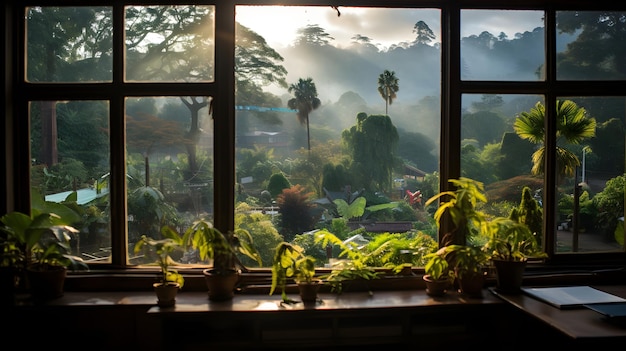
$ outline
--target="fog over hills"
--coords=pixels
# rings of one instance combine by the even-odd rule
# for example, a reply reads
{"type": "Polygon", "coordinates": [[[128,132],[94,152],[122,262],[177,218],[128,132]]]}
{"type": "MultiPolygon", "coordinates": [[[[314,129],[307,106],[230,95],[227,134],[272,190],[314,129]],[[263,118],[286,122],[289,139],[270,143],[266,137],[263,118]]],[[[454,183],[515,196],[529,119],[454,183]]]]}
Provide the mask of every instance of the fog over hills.
{"type": "MultiPolygon", "coordinates": [[[[441,51],[439,43],[403,42],[385,48],[371,44],[369,38],[356,36],[353,44],[339,47],[331,40],[312,43],[297,40],[291,45],[275,49],[284,59],[282,64],[288,72],[287,83],[292,84],[303,78],[312,78],[317,88],[318,96],[322,103],[321,107],[313,111],[309,116],[312,143],[332,139],[339,140],[342,131],[354,125],[358,113],[385,114],[385,102],[378,92],[378,76],[386,70],[393,71],[398,79],[399,90],[396,98],[388,107],[388,113],[399,132],[402,143],[412,152],[400,155],[426,172],[436,171],[439,151],[441,83],[441,51]]],[[[509,80],[530,81],[537,80],[545,57],[543,28],[538,27],[534,30],[516,34],[513,39],[485,32],[463,38],[461,44],[462,74],[464,80],[509,80]]],[[[523,108],[534,105],[536,97],[527,97],[522,102],[519,97],[503,97],[501,112],[506,119],[511,119],[523,108]],[[506,102],[513,102],[511,107],[506,102]]],[[[284,113],[279,116],[283,125],[271,127],[291,131],[296,135],[303,131],[292,114],[284,113]]],[[[286,89],[269,86],[266,90],[280,97],[284,108],[293,96],[286,89]]],[[[463,103],[471,114],[471,103],[482,99],[480,94],[464,96],[463,103]]],[[[494,131],[498,139],[503,135],[494,131]]]]}
{"type": "MultiPolygon", "coordinates": [[[[287,82],[295,82],[298,78],[311,77],[317,83],[320,100],[325,101],[336,101],[341,94],[348,91],[356,92],[372,105],[384,105],[384,101],[377,92],[377,77],[386,69],[394,71],[399,79],[400,90],[396,99],[397,104],[415,103],[425,96],[435,96],[440,94],[441,66],[441,52],[438,46],[412,43],[405,47],[399,45],[386,50],[380,50],[371,44],[363,43],[353,43],[350,47],[336,48],[331,41],[328,45],[319,46],[310,44],[293,45],[276,50],[284,57],[283,65],[288,71],[287,82]]],[[[544,54],[543,28],[538,28],[531,32],[526,32],[510,40],[500,40],[489,33],[463,38],[462,50],[463,73],[465,79],[478,79],[537,80],[536,71],[543,65],[544,54]]],[[[277,90],[273,90],[278,95],[282,94],[277,90]]]]}
{"type": "MultiPolygon", "coordinates": [[[[370,44],[358,42],[342,49],[333,45],[298,44],[277,50],[284,58],[283,66],[288,70],[287,82],[291,84],[302,78],[312,77],[316,85],[323,107],[311,113],[311,123],[333,120],[339,123],[339,130],[354,124],[356,113],[385,114],[385,103],[378,91],[378,77],[385,69],[394,71],[399,80],[399,89],[397,97],[389,107],[389,114],[397,126],[414,131],[423,131],[426,135],[438,137],[439,109],[424,108],[424,99],[438,105],[441,85],[441,52],[438,46],[414,43],[398,45],[387,50],[381,50],[370,44]],[[352,96],[351,100],[362,98],[360,103],[347,104],[340,99],[347,93],[352,96]],[[333,115],[333,118],[325,118],[321,115],[333,115]]],[[[463,75],[469,78],[537,80],[535,73],[541,66],[544,58],[543,45],[543,30],[539,28],[534,31],[521,34],[511,40],[500,40],[487,33],[462,39],[463,75]],[[485,40],[490,41],[488,46],[485,40]]],[[[273,89],[273,93],[281,96],[284,104],[291,97],[285,89],[273,89]]]]}

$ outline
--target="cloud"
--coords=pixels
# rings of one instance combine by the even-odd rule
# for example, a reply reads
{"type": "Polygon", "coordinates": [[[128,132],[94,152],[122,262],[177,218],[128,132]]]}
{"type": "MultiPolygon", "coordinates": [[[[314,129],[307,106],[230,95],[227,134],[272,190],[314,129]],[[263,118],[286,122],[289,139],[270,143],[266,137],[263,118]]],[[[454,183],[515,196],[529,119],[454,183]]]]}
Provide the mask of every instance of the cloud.
{"type": "MultiPolygon", "coordinates": [[[[372,43],[387,48],[392,45],[414,40],[413,26],[419,21],[423,21],[429,26],[436,36],[435,42],[441,42],[441,18],[440,11],[436,9],[378,8],[361,8],[339,7],[341,16],[337,16],[337,12],[329,6],[306,7],[300,6],[237,6],[237,21],[262,35],[273,48],[285,47],[292,44],[296,36],[297,29],[313,24],[319,25],[335,39],[332,44],[339,47],[347,47],[352,42],[351,38],[358,34],[370,38],[372,43]]],[[[462,36],[478,35],[486,30],[497,37],[502,31],[511,39],[517,34],[543,26],[543,12],[530,10],[463,10],[461,18],[462,36]]]]}
{"type": "Polygon", "coordinates": [[[438,10],[426,9],[379,9],[374,11],[362,8],[358,9],[353,9],[349,8],[343,12],[341,17],[345,17],[345,21],[340,22],[342,27],[335,28],[344,32],[350,38],[357,34],[369,37],[373,44],[380,44],[385,47],[403,42],[411,42],[415,37],[413,30],[414,24],[421,20],[425,22],[431,28],[438,38],[440,38],[440,14],[438,10]]]}
{"type": "Polygon", "coordinates": [[[543,27],[543,11],[521,10],[462,10],[461,15],[461,36],[466,37],[472,35],[478,35],[485,31],[497,36],[503,31],[510,39],[514,38],[516,33],[530,32],[537,27],[543,27]]]}
{"type": "Polygon", "coordinates": [[[438,38],[440,37],[440,16],[438,10],[426,9],[397,9],[383,8],[373,9],[340,7],[341,16],[337,16],[337,12],[328,6],[320,7],[274,6],[237,6],[237,21],[253,30],[264,37],[270,45],[276,48],[289,46],[295,40],[297,29],[310,25],[315,24],[321,27],[334,38],[333,45],[340,47],[349,46],[354,36],[358,34],[369,37],[373,44],[379,44],[385,47],[402,42],[414,40],[415,35],[412,31],[416,22],[423,20],[429,25],[438,38]]]}

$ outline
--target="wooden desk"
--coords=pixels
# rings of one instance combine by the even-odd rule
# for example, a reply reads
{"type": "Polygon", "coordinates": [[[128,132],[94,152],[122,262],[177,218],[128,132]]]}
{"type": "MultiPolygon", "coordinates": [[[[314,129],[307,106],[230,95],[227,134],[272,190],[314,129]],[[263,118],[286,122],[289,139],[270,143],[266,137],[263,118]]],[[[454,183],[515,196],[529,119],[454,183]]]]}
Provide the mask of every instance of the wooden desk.
{"type": "MultiPolygon", "coordinates": [[[[517,294],[506,294],[498,292],[492,288],[489,290],[495,295],[536,319],[541,321],[553,328],[557,330],[568,338],[579,343],[591,343],[604,342],[611,343],[619,340],[621,342],[626,341],[626,325],[613,323],[608,321],[599,313],[583,307],[576,309],[559,309],[527,295],[523,293],[517,294]]],[[[626,297],[626,285],[616,285],[612,286],[592,286],[595,288],[622,297],[626,297]]]]}

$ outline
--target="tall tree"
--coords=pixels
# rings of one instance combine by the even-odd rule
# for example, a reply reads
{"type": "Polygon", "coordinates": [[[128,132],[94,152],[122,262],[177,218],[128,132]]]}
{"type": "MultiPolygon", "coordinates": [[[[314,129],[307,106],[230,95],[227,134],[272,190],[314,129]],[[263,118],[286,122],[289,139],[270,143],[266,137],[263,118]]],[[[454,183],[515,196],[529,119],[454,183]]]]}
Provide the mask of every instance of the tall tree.
{"type": "Polygon", "coordinates": [[[127,143],[129,151],[134,152],[135,150],[143,155],[145,164],[145,185],[150,186],[149,158],[156,150],[160,149],[179,146],[185,142],[184,134],[179,123],[162,119],[152,115],[140,113],[135,115],[126,115],[127,135],[127,143]]]}
{"type": "MultiPolygon", "coordinates": [[[[152,7],[130,7],[126,11],[127,26],[126,30],[127,60],[127,79],[145,81],[199,81],[213,79],[213,66],[211,60],[207,61],[207,57],[213,57],[214,45],[213,41],[214,33],[211,23],[212,9],[206,6],[156,6],[152,7]],[[162,39],[159,41],[146,41],[147,36],[162,39]]],[[[189,129],[186,134],[186,143],[190,173],[186,175],[187,179],[195,179],[198,171],[197,152],[197,142],[200,136],[199,111],[209,105],[209,97],[180,97],[181,103],[187,107],[190,113],[189,129]]]]}
{"type": "Polygon", "coordinates": [[[436,36],[425,22],[420,20],[420,21],[416,22],[413,29],[413,33],[416,33],[416,38],[414,42],[417,44],[422,44],[426,45],[436,38],[436,36]]]}
{"type": "Polygon", "coordinates": [[[307,44],[319,46],[324,46],[329,44],[334,38],[327,33],[323,28],[316,24],[311,24],[297,30],[298,36],[295,41],[295,45],[302,45],[307,44]]]}
{"type": "Polygon", "coordinates": [[[236,22],[235,63],[235,76],[237,84],[244,82],[252,82],[258,86],[266,86],[271,84],[275,84],[283,88],[287,88],[287,83],[285,78],[287,74],[287,70],[280,64],[284,59],[279,53],[269,46],[264,38],[257,33],[236,22]]]}
{"type": "MultiPolygon", "coordinates": [[[[572,152],[565,148],[565,144],[580,144],[585,140],[595,137],[596,124],[596,120],[588,116],[586,110],[570,100],[561,101],[557,100],[556,114],[555,118],[557,122],[556,130],[557,136],[556,154],[558,175],[560,181],[565,176],[573,176],[576,168],[580,163],[578,157],[572,152]]],[[[545,150],[544,139],[545,141],[545,130],[544,126],[545,114],[545,106],[539,101],[530,111],[521,113],[516,119],[514,123],[514,130],[520,137],[540,146],[532,155],[533,166],[532,169],[532,174],[540,174],[544,172],[545,150]]]]}
{"type": "Polygon", "coordinates": [[[519,205],[511,211],[509,218],[513,219],[528,226],[530,230],[535,236],[537,241],[541,246],[543,236],[542,231],[542,224],[543,216],[542,209],[537,200],[533,196],[530,187],[524,186],[522,190],[521,199],[519,205]]]}
{"type": "Polygon", "coordinates": [[[483,94],[480,101],[476,101],[471,103],[472,108],[478,111],[494,111],[503,106],[504,102],[500,95],[483,94]]]}
{"type": "Polygon", "coordinates": [[[395,71],[383,70],[385,71],[379,75],[378,82],[378,91],[383,99],[385,100],[385,114],[388,114],[388,105],[392,104],[393,100],[398,96],[396,94],[399,90],[399,84],[398,86],[399,79],[395,75],[395,71]]]}
{"type": "Polygon", "coordinates": [[[354,182],[353,187],[364,187],[370,190],[376,190],[389,191],[392,183],[391,175],[394,168],[398,163],[397,148],[399,137],[397,130],[388,115],[368,115],[364,113],[358,113],[356,125],[342,133],[342,140],[349,149],[352,156],[351,172],[354,182]]]}
{"type": "Polygon", "coordinates": [[[623,79],[626,75],[626,60],[622,60],[626,52],[626,46],[619,44],[626,40],[626,23],[623,11],[559,11],[557,15],[558,31],[569,34],[575,34],[576,39],[567,45],[567,49],[557,55],[558,71],[558,78],[570,80],[585,80],[590,78],[611,80],[618,78],[623,79]]]}
{"type": "MultiPolygon", "coordinates": [[[[212,23],[213,10],[208,6],[156,6],[129,8],[126,13],[128,26],[126,38],[128,51],[127,58],[127,74],[129,80],[182,81],[200,81],[213,79],[214,74],[212,60],[206,60],[214,56],[214,32],[212,23]],[[160,38],[158,42],[146,42],[145,37],[160,38]]],[[[264,93],[259,87],[271,84],[286,87],[285,77],[287,72],[280,63],[284,60],[277,52],[267,45],[266,41],[256,33],[243,26],[236,24],[236,51],[235,72],[237,96],[237,103],[260,105],[277,103],[275,99],[264,93]]],[[[189,110],[191,122],[187,134],[188,141],[186,145],[189,158],[189,177],[194,177],[198,171],[196,143],[200,136],[200,114],[203,108],[210,107],[210,97],[181,97],[181,102],[189,110]]],[[[265,115],[270,117],[268,123],[275,124],[280,123],[276,116],[265,115]]]]}
{"type": "MultiPolygon", "coordinates": [[[[285,60],[282,56],[267,44],[266,40],[257,33],[236,22],[235,61],[235,80],[236,88],[235,97],[237,105],[246,106],[262,106],[269,107],[282,106],[282,102],[279,97],[264,91],[263,87],[274,84],[279,87],[287,89],[288,85],[286,81],[287,70],[280,64],[285,60]]],[[[245,134],[250,130],[259,129],[258,125],[252,123],[259,123],[263,125],[280,125],[282,121],[278,113],[273,111],[237,110],[237,134],[245,134]]]]}
{"type": "Polygon", "coordinates": [[[297,111],[297,118],[302,125],[306,123],[307,131],[307,140],[309,153],[311,149],[310,142],[309,117],[310,113],[321,106],[321,102],[319,98],[315,84],[311,77],[304,79],[300,78],[297,83],[291,84],[288,89],[288,93],[293,93],[295,97],[288,101],[288,107],[297,111]]]}
{"type": "MultiPolygon", "coordinates": [[[[30,82],[67,82],[88,81],[100,79],[110,79],[110,75],[101,75],[106,64],[96,64],[108,57],[111,51],[111,37],[110,14],[102,16],[103,8],[93,7],[30,7],[27,16],[28,26],[27,37],[28,54],[27,77],[30,82]],[[102,21],[95,21],[95,17],[103,17],[102,21]],[[96,36],[101,40],[99,45],[96,36]]],[[[42,130],[41,138],[42,144],[38,161],[50,167],[58,163],[57,130],[57,107],[55,101],[40,101],[39,105],[42,130]]]]}

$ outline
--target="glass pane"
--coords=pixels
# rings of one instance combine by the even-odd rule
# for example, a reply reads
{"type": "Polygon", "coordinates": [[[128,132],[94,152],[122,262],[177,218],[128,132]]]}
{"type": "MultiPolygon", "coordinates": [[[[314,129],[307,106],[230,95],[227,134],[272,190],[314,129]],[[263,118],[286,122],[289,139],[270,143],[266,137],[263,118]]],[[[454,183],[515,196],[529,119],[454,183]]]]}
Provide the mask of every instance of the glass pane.
{"type": "Polygon", "coordinates": [[[545,63],[545,41],[543,11],[497,10],[461,10],[461,76],[463,80],[530,81],[542,80],[545,78],[543,70],[545,63]]]}
{"type": "Polygon", "coordinates": [[[104,101],[34,101],[30,103],[31,145],[31,185],[35,194],[40,194],[47,201],[58,203],[65,203],[76,209],[82,217],[82,221],[72,225],[81,232],[72,241],[72,253],[89,262],[109,262],[111,246],[108,178],[110,170],[109,165],[109,103],[104,101]]]}
{"type": "Polygon", "coordinates": [[[26,9],[27,53],[26,80],[32,82],[101,82],[112,81],[112,20],[111,9],[106,7],[30,7],[26,9]]]}
{"type": "MultiPolygon", "coordinates": [[[[330,252],[313,244],[312,236],[305,234],[318,229],[327,229],[342,240],[362,238],[371,243],[384,232],[396,233],[406,248],[427,247],[436,242],[436,229],[420,201],[438,192],[441,78],[440,11],[429,9],[401,9],[340,7],[338,11],[329,7],[263,6],[236,6],[236,171],[237,177],[235,226],[249,230],[254,237],[265,265],[270,266],[277,242],[284,240],[298,243],[321,264],[327,264],[340,253],[335,246],[330,252]],[[337,211],[336,199],[363,209],[362,214],[352,215],[337,211]],[[361,229],[369,221],[378,225],[361,229]],[[369,206],[383,204],[378,210],[369,206]],[[282,23],[268,27],[267,23],[282,23]]],[[[413,256],[413,265],[423,265],[420,252],[413,256]]],[[[390,260],[399,264],[405,257],[396,252],[390,260]]],[[[371,265],[383,265],[383,261],[372,260],[371,265]]]]}
{"type": "Polygon", "coordinates": [[[626,48],[623,44],[625,39],[626,12],[594,11],[558,11],[557,16],[557,78],[563,80],[622,80],[626,78],[626,48]]]}
{"type": "Polygon", "coordinates": [[[209,82],[214,80],[214,6],[133,6],[126,8],[125,19],[126,70],[125,75],[127,81],[193,82],[209,82]]]}
{"type": "Polygon", "coordinates": [[[557,188],[558,199],[557,216],[557,252],[591,252],[624,251],[624,233],[623,229],[625,178],[625,143],[626,99],[622,97],[563,97],[558,101],[556,118],[564,123],[557,123],[557,132],[560,136],[557,153],[560,163],[557,188]],[[577,118],[575,112],[581,113],[583,117],[577,118]]]}
{"type": "MultiPolygon", "coordinates": [[[[181,234],[189,227],[192,221],[201,217],[213,220],[213,120],[209,112],[210,97],[145,97],[143,98],[127,98],[126,104],[127,187],[129,257],[134,257],[133,248],[138,239],[143,235],[156,239],[161,239],[161,228],[167,224],[181,234]]],[[[172,256],[177,259],[183,260],[187,263],[195,263],[191,257],[172,256]]],[[[142,261],[133,263],[149,263],[142,261]]]]}
{"type": "MultiPolygon", "coordinates": [[[[490,95],[465,94],[462,98],[463,111],[461,129],[461,175],[484,183],[487,202],[477,204],[477,209],[491,216],[509,217],[512,210],[529,212],[522,204],[524,191],[536,201],[530,205],[541,208],[542,204],[543,175],[533,173],[532,156],[537,146],[522,138],[514,126],[519,115],[542,101],[542,97],[533,95],[490,95]]],[[[536,216],[525,221],[532,231],[537,233],[537,240],[541,245],[542,235],[542,215],[540,210],[536,216]]],[[[487,238],[478,236],[470,239],[481,246],[487,238]]]]}

